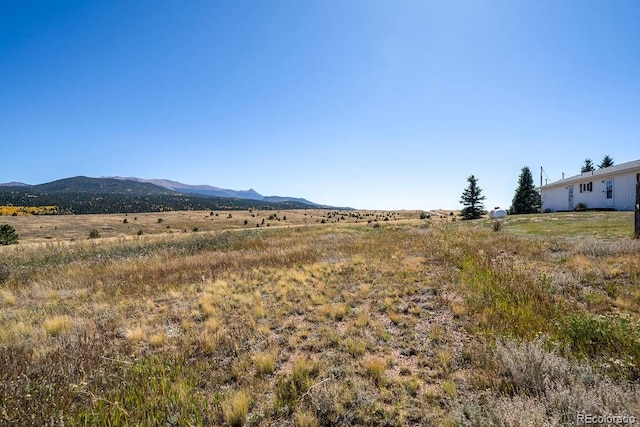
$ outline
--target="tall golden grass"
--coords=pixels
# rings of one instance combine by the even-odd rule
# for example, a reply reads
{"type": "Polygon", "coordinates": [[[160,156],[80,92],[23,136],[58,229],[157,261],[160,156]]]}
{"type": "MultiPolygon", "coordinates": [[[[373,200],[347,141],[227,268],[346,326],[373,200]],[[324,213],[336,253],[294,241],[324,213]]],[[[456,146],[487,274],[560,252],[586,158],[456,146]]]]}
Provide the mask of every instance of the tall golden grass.
{"type": "MultiPolygon", "coordinates": [[[[38,245],[19,245],[0,254],[7,272],[0,285],[0,425],[49,425],[52,419],[68,425],[407,425],[513,425],[513,408],[532,408],[522,415],[541,422],[572,423],[576,402],[583,400],[604,413],[638,414],[640,367],[640,244],[627,239],[591,239],[589,248],[576,243],[575,224],[550,236],[523,233],[524,219],[493,232],[490,220],[470,223],[411,219],[384,221],[378,212],[379,228],[365,220],[292,227],[216,232],[180,233],[38,245]],[[592,390],[600,386],[616,399],[606,400],[592,390]]],[[[173,221],[165,214],[163,225],[173,221]]]]}

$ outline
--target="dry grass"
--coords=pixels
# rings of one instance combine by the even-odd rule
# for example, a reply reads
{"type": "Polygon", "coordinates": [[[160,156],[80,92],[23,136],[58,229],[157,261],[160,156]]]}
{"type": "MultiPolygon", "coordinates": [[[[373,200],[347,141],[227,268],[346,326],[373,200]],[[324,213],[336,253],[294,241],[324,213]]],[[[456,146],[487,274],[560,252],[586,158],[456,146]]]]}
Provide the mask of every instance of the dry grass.
{"type": "Polygon", "coordinates": [[[387,367],[387,363],[384,359],[377,357],[370,357],[365,360],[364,364],[366,371],[371,378],[379,385],[383,384],[384,379],[384,375],[387,367]]]}
{"type": "Polygon", "coordinates": [[[239,391],[231,394],[223,401],[222,406],[223,415],[226,422],[232,427],[242,427],[245,423],[251,400],[249,394],[244,391],[239,391]]]}
{"type": "Polygon", "coordinates": [[[153,333],[148,339],[148,342],[150,346],[155,347],[162,347],[165,343],[167,338],[165,333],[163,332],[153,333]]]}
{"type": "Polygon", "coordinates": [[[261,352],[253,355],[253,360],[256,371],[258,375],[265,375],[273,373],[275,369],[276,365],[276,354],[272,352],[261,352]]]}
{"type": "MultiPolygon", "coordinates": [[[[232,211],[232,218],[228,218],[230,211],[184,211],[149,213],[76,215],[29,215],[33,208],[28,208],[26,215],[14,216],[10,213],[3,216],[0,211],[0,223],[7,223],[15,227],[19,235],[21,244],[29,243],[56,244],[63,242],[87,240],[91,230],[98,230],[101,239],[126,238],[146,238],[150,235],[167,235],[192,234],[196,228],[200,232],[213,232],[230,230],[289,227],[312,225],[351,224],[364,224],[368,221],[383,221],[385,217],[392,221],[415,219],[419,217],[421,211],[399,211],[395,212],[373,211],[332,211],[320,209],[289,210],[285,211],[255,210],[232,211]],[[275,214],[276,219],[268,219],[275,214]]],[[[13,209],[22,210],[14,207],[5,207],[5,209],[13,209]]]]}
{"type": "Polygon", "coordinates": [[[143,341],[146,337],[146,334],[145,329],[141,326],[135,326],[137,327],[127,328],[124,335],[125,335],[126,339],[133,342],[139,342],[143,341]]]}
{"type": "Polygon", "coordinates": [[[10,305],[15,305],[17,301],[17,297],[16,297],[15,293],[8,289],[2,289],[4,290],[0,290],[0,300],[1,300],[3,304],[10,305]]]}
{"type": "Polygon", "coordinates": [[[264,227],[229,232],[210,231],[245,215],[257,222],[263,212],[234,213],[232,219],[203,212],[171,213],[138,215],[138,221],[128,215],[128,226],[136,221],[147,226],[143,237],[121,237],[122,216],[78,217],[11,217],[32,227],[20,245],[0,250],[0,265],[4,267],[0,293],[0,424],[26,425],[125,425],[561,425],[570,423],[574,408],[638,416],[640,365],[640,264],[637,245],[628,239],[604,238],[589,232],[589,245],[579,244],[574,221],[549,236],[527,232],[527,217],[504,223],[500,233],[492,231],[490,221],[469,223],[418,219],[407,213],[361,212],[356,218],[311,211],[287,212],[287,223],[296,221],[305,227],[264,227]],[[59,233],[83,235],[82,239],[38,242],[38,220],[47,234],[55,219],[59,233]],[[85,229],[97,228],[105,238],[86,240],[85,229]],[[106,231],[96,223],[117,218],[120,225],[106,231]],[[200,232],[175,232],[179,225],[200,232]]]}
{"type": "Polygon", "coordinates": [[[59,315],[45,319],[43,326],[44,330],[50,335],[55,336],[62,334],[71,330],[73,326],[73,322],[70,316],[64,315],[59,315]]]}
{"type": "Polygon", "coordinates": [[[456,385],[453,381],[447,380],[446,380],[442,382],[442,388],[446,395],[452,398],[456,397],[456,385]]]}
{"type": "Polygon", "coordinates": [[[300,411],[295,413],[294,417],[295,425],[297,427],[318,427],[318,421],[316,417],[312,413],[304,411],[300,411]]]}
{"type": "Polygon", "coordinates": [[[589,365],[572,363],[568,360],[545,348],[545,341],[542,337],[530,342],[498,341],[493,355],[501,393],[490,397],[485,413],[480,413],[475,408],[473,423],[477,425],[486,425],[492,421],[500,425],[564,425],[576,423],[576,410],[589,414],[607,414],[632,415],[637,414],[639,395],[628,384],[615,382],[600,373],[589,365]]]}

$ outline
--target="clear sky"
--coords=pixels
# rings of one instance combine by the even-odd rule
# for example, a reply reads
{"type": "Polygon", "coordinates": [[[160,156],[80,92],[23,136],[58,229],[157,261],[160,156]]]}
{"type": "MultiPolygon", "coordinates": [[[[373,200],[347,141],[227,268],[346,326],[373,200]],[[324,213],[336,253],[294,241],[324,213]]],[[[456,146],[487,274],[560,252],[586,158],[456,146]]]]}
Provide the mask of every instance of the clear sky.
{"type": "Polygon", "coordinates": [[[199,1],[129,0],[58,1],[0,0],[0,182],[17,181],[36,184],[73,176],[131,176],[167,179],[239,190],[253,188],[261,194],[304,197],[319,203],[375,209],[457,209],[468,176],[474,174],[485,194],[487,207],[510,206],[522,166],[531,167],[537,184],[541,165],[551,180],[578,173],[586,156],[597,164],[607,153],[618,163],[640,159],[640,1],[634,0],[444,0],[440,1],[312,0],[199,1]]]}

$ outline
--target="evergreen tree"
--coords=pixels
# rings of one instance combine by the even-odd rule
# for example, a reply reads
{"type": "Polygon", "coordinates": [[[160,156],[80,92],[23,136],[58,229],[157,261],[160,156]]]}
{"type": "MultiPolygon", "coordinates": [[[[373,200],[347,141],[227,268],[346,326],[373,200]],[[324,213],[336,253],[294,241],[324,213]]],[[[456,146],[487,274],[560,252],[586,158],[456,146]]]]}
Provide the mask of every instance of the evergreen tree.
{"type": "Polygon", "coordinates": [[[477,180],[473,174],[467,178],[469,185],[464,191],[461,198],[460,203],[465,206],[460,213],[464,220],[479,219],[485,210],[482,202],[486,197],[481,195],[482,190],[477,184],[477,180]]]}
{"type": "Polygon", "coordinates": [[[593,171],[595,168],[591,159],[587,158],[586,160],[585,158],[585,162],[581,169],[581,173],[590,172],[588,171],[593,171]]]}
{"type": "Polygon", "coordinates": [[[518,186],[515,193],[510,210],[510,214],[518,214],[535,213],[540,205],[540,197],[538,191],[536,191],[532,174],[530,168],[526,166],[522,168],[518,183],[518,186]]]}
{"type": "Polygon", "coordinates": [[[8,224],[0,224],[0,244],[5,245],[13,244],[18,242],[18,235],[16,232],[15,228],[8,224]]]}
{"type": "Polygon", "coordinates": [[[603,169],[614,165],[614,161],[613,160],[609,155],[605,155],[605,156],[602,161],[598,166],[601,169],[603,169]]]}

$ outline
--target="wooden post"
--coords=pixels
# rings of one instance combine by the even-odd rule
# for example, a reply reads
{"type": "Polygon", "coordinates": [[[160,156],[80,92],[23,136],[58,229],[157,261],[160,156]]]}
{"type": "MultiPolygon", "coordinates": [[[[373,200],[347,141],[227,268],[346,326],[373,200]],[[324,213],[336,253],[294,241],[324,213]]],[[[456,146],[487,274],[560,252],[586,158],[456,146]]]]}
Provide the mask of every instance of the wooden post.
{"type": "Polygon", "coordinates": [[[638,181],[636,185],[636,195],[635,216],[635,237],[636,239],[640,239],[640,181],[638,181]]]}

